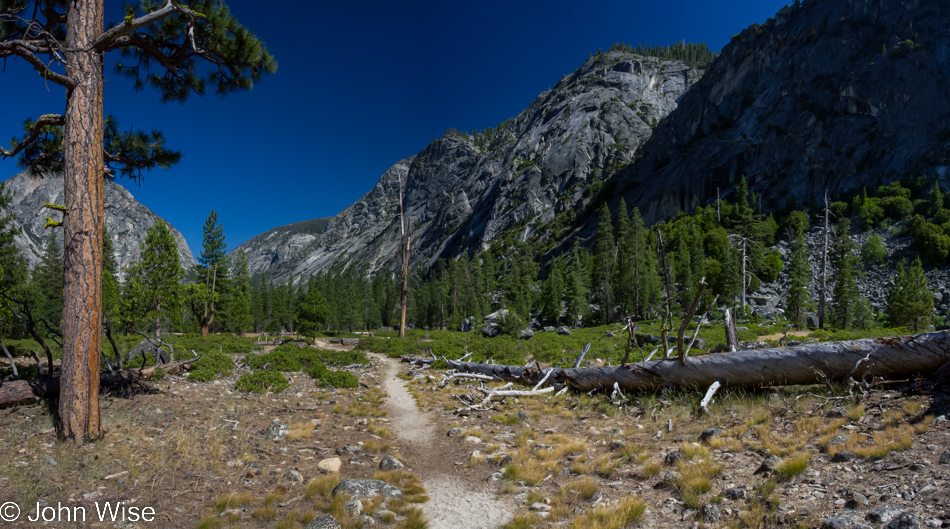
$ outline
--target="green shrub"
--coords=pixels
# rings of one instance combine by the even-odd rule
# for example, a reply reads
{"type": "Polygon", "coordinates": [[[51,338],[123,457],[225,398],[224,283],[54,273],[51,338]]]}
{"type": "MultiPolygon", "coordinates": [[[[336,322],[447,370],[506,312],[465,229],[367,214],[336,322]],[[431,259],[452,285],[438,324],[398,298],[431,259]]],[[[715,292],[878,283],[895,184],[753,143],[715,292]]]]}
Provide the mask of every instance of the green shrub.
{"type": "Polygon", "coordinates": [[[259,371],[257,372],[244,374],[235,383],[234,388],[239,391],[245,392],[264,393],[268,391],[276,393],[283,391],[289,387],[289,383],[285,377],[276,371],[259,371]]]}
{"type": "Polygon", "coordinates": [[[328,370],[324,364],[320,363],[315,363],[306,369],[305,373],[316,381],[322,387],[349,388],[354,388],[358,387],[358,379],[349,372],[328,370]]]}
{"type": "Polygon", "coordinates": [[[323,351],[319,354],[325,364],[330,364],[340,365],[367,364],[369,360],[363,351],[354,350],[350,351],[330,352],[323,351]]]}
{"type": "Polygon", "coordinates": [[[219,352],[210,352],[203,355],[193,364],[188,376],[189,380],[200,381],[209,381],[215,379],[220,375],[227,376],[231,374],[231,369],[235,367],[233,360],[226,354],[219,352]]]}
{"type": "Polygon", "coordinates": [[[862,261],[866,264],[873,264],[883,262],[886,252],[882,238],[876,234],[872,234],[865,243],[861,246],[861,255],[862,261]]]}
{"type": "Polygon", "coordinates": [[[245,360],[246,365],[256,370],[266,369],[271,371],[290,372],[297,372],[306,367],[316,362],[320,362],[320,353],[315,349],[310,348],[300,349],[294,344],[286,344],[276,348],[272,352],[261,355],[248,355],[245,360]]]}
{"type": "Polygon", "coordinates": [[[161,368],[159,367],[153,371],[152,379],[160,379],[165,377],[167,373],[161,368]]]}
{"type": "Polygon", "coordinates": [[[517,337],[522,330],[526,328],[526,321],[523,319],[514,312],[510,310],[501,319],[499,326],[502,333],[509,336],[517,337]]]}

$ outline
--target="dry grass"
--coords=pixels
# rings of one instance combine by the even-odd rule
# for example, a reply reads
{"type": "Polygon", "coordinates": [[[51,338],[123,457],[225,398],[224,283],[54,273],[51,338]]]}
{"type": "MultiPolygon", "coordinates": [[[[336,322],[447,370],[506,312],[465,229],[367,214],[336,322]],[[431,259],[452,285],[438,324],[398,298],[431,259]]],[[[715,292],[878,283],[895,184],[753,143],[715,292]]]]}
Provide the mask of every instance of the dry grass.
{"type": "Polygon", "coordinates": [[[571,521],[571,529],[588,529],[592,528],[603,529],[620,529],[640,519],[646,510],[646,505],[641,499],[633,497],[626,497],[617,504],[606,507],[600,507],[579,516],[571,521]]]}
{"type": "Polygon", "coordinates": [[[287,434],[286,438],[290,440],[308,439],[312,436],[313,430],[313,424],[306,422],[296,422],[289,425],[289,431],[287,434]]]}
{"type": "Polygon", "coordinates": [[[788,457],[781,461],[776,467],[776,471],[781,478],[787,481],[792,479],[806,470],[808,466],[811,457],[809,453],[799,452],[788,457]]]}
{"type": "Polygon", "coordinates": [[[236,492],[225,496],[219,497],[215,505],[215,510],[220,513],[226,510],[235,508],[253,503],[253,497],[250,493],[244,492],[236,492]]]}
{"type": "Polygon", "coordinates": [[[418,476],[410,472],[403,470],[392,470],[390,471],[378,471],[373,475],[373,479],[384,481],[394,486],[403,492],[403,501],[409,503],[423,503],[429,501],[426,490],[418,476]]]}
{"type": "Polygon", "coordinates": [[[305,496],[307,499],[311,499],[315,497],[329,497],[329,496],[335,486],[339,484],[341,477],[337,474],[330,474],[318,477],[308,483],[305,489],[305,496]]]}

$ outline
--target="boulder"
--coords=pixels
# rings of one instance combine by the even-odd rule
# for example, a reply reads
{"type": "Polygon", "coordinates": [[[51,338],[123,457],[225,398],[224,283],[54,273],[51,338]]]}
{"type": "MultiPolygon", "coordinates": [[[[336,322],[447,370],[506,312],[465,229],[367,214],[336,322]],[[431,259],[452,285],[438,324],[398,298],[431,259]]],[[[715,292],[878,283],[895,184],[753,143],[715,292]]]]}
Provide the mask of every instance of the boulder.
{"type": "Polygon", "coordinates": [[[379,495],[395,499],[402,499],[403,495],[400,490],[383,481],[370,479],[356,479],[348,478],[342,480],[332,491],[332,496],[337,496],[341,494],[345,494],[349,495],[351,499],[366,499],[373,498],[379,495]]]}
{"type": "Polygon", "coordinates": [[[379,465],[379,469],[384,471],[395,470],[401,470],[405,468],[405,465],[398,459],[390,455],[386,455],[388,456],[383,457],[379,465]]]}
{"type": "Polygon", "coordinates": [[[523,329],[519,334],[518,338],[524,340],[530,339],[534,337],[534,331],[530,329],[523,329]]]}
{"type": "Polygon", "coordinates": [[[284,438],[289,432],[289,428],[278,419],[276,417],[269,426],[263,431],[264,435],[266,439],[276,440],[284,438]]]}
{"type": "Polygon", "coordinates": [[[326,459],[320,461],[317,466],[320,471],[324,473],[339,473],[342,467],[342,462],[340,458],[335,457],[326,459]]]}
{"type": "Polygon", "coordinates": [[[509,312],[507,309],[501,309],[497,311],[488,315],[483,318],[483,324],[496,324],[504,321],[507,316],[509,312]]]}
{"type": "Polygon", "coordinates": [[[501,335],[501,331],[500,326],[494,323],[490,323],[481,327],[481,332],[483,336],[489,338],[493,338],[501,335]]]}
{"type": "Polygon", "coordinates": [[[559,326],[557,329],[557,334],[562,335],[568,336],[573,334],[571,330],[568,327],[564,326],[559,326]]]}
{"type": "Polygon", "coordinates": [[[555,332],[557,329],[555,327],[551,326],[547,326],[543,327],[543,329],[544,332],[555,332]]]}

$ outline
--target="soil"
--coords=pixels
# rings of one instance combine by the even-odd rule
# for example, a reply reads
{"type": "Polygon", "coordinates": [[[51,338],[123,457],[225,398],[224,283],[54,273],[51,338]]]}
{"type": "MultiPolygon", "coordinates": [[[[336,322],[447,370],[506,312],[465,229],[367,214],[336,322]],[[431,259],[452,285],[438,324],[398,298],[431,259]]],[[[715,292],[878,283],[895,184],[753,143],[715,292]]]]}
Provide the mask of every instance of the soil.
{"type": "MultiPolygon", "coordinates": [[[[338,456],[343,462],[340,478],[372,478],[385,454],[397,456],[421,479],[431,499],[422,505],[432,528],[497,528],[513,516],[531,522],[523,527],[559,527],[635,496],[647,505],[643,518],[629,527],[819,527],[830,515],[848,516],[853,527],[884,506],[900,507],[916,515],[923,527],[950,527],[950,463],[950,422],[942,419],[950,410],[950,401],[922,379],[877,386],[855,399],[823,387],[767,389],[755,392],[720,390],[707,415],[698,415],[695,408],[705,389],[630,396],[618,407],[605,394],[527,397],[496,402],[487,410],[469,409],[458,399],[481,398],[478,381],[455,380],[440,389],[441,371],[414,371],[394,360],[371,354],[369,365],[346,368],[360,379],[360,389],[340,391],[318,387],[303,374],[290,374],[291,387],[280,394],[248,395],[232,390],[244,368],[213,382],[195,383],[177,375],[102,397],[102,414],[107,436],[100,442],[79,447],[58,443],[47,406],[37,405],[0,410],[1,501],[16,501],[25,513],[35,513],[35,506],[84,506],[92,516],[95,503],[109,501],[156,509],[155,523],[126,523],[124,527],[271,527],[301,528],[327,506],[307,497],[307,482],[328,477],[316,467],[321,460],[338,456]],[[705,521],[696,503],[675,488],[664,487],[663,474],[682,468],[663,462],[669,452],[695,450],[699,452],[683,468],[705,462],[722,466],[699,502],[718,506],[720,522],[705,521]],[[856,449],[873,445],[876,436],[895,427],[911,430],[912,444],[881,456],[836,463],[822,448],[827,438],[852,435],[856,449]],[[497,479],[501,468],[485,457],[508,452],[517,461],[545,463],[537,482],[523,477],[497,479]],[[773,472],[755,474],[770,450],[781,452],[783,459],[805,453],[808,468],[786,478],[773,472]],[[535,457],[534,445],[547,444],[554,450],[575,440],[584,444],[582,449],[549,458],[535,457]],[[566,498],[564,491],[585,479],[596,485],[596,493],[586,499],[566,498]],[[275,418],[290,427],[291,435],[274,441],[263,434],[275,418]],[[713,427],[725,429],[723,437],[711,444],[698,442],[701,431],[713,427]],[[221,509],[216,506],[236,496],[247,502],[221,509]],[[742,489],[744,497],[732,499],[727,489],[742,489]],[[461,436],[446,436],[453,426],[465,430],[461,436]],[[541,517],[543,503],[553,509],[547,519],[541,517]],[[287,476],[290,469],[300,474],[302,482],[287,476]],[[851,504],[859,493],[868,503],[851,504]]],[[[88,519],[85,527],[112,527],[117,524],[88,519]]],[[[379,512],[371,513],[376,527],[396,527],[380,519],[379,512]]],[[[34,527],[38,524],[21,519],[9,527],[34,527]]],[[[322,344],[327,349],[342,350],[350,347],[322,344]]]]}
{"type": "Polygon", "coordinates": [[[423,507],[432,527],[440,527],[466,529],[486,529],[497,528],[513,516],[505,502],[497,500],[492,490],[468,472],[463,471],[468,454],[458,443],[454,443],[443,433],[438,431],[429,414],[421,411],[406,386],[405,381],[395,376],[400,372],[398,361],[378,355],[374,355],[383,366],[383,386],[389,396],[386,406],[392,427],[400,440],[406,443],[403,451],[409,460],[419,462],[414,470],[419,473],[431,499],[423,507]]]}

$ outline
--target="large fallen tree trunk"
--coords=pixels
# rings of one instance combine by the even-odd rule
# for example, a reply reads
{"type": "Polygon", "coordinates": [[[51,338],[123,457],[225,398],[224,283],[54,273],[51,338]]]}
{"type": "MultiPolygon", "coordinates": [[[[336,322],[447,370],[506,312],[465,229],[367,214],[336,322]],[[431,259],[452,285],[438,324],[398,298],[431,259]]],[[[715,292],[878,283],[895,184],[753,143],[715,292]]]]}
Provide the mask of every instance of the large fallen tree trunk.
{"type": "MultiPolygon", "coordinates": [[[[0,383],[0,408],[29,403],[33,403],[41,399],[59,396],[60,386],[60,377],[40,378],[28,380],[16,380],[0,383]]],[[[163,364],[142,369],[122,370],[111,372],[104,371],[100,373],[100,386],[120,386],[152,377],[156,369],[160,368],[169,373],[174,373],[189,365],[199,358],[195,358],[163,364]]]]}
{"type": "MultiPolygon", "coordinates": [[[[625,365],[587,368],[557,368],[549,375],[549,382],[564,384],[581,391],[612,388],[615,383],[623,390],[649,390],[672,386],[685,387],[706,387],[718,380],[723,386],[742,387],[809,384],[830,380],[843,380],[851,376],[857,379],[872,377],[898,379],[931,374],[950,360],[950,330],[909,336],[808,344],[797,346],[723,353],[691,357],[687,366],[667,359],[625,365]]],[[[534,384],[546,375],[546,370],[529,367],[449,361],[449,366],[459,371],[493,376],[503,380],[534,384]]]]}

